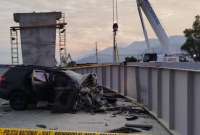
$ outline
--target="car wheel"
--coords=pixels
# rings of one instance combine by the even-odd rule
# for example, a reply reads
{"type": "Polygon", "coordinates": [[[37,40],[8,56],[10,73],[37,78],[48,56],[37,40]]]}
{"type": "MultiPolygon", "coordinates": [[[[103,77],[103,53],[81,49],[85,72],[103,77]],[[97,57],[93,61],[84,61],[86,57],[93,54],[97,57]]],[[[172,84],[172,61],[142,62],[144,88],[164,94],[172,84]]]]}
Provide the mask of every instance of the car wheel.
{"type": "Polygon", "coordinates": [[[17,110],[25,110],[26,109],[28,104],[27,99],[27,98],[26,94],[20,91],[16,91],[12,93],[10,97],[10,105],[12,109],[17,110]]]}

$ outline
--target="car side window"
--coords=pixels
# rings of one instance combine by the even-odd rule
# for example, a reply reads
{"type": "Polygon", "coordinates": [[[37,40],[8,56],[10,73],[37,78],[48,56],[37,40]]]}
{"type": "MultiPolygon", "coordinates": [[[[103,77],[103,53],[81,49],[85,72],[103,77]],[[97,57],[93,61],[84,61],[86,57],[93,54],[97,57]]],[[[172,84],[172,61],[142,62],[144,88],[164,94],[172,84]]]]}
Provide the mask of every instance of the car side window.
{"type": "Polygon", "coordinates": [[[49,73],[45,72],[47,71],[41,70],[33,70],[32,77],[32,81],[35,83],[43,83],[48,82],[49,78],[49,73]]]}

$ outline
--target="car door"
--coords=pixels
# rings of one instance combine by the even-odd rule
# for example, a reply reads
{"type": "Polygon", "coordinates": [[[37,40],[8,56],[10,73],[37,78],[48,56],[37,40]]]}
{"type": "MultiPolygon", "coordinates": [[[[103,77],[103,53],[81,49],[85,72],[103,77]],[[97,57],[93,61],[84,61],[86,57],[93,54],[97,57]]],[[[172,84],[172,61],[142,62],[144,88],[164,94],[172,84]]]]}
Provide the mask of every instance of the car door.
{"type": "Polygon", "coordinates": [[[32,84],[33,90],[36,94],[38,100],[48,100],[48,95],[50,94],[48,94],[50,87],[49,83],[49,79],[50,73],[49,73],[44,70],[33,70],[32,75],[32,84]]]}

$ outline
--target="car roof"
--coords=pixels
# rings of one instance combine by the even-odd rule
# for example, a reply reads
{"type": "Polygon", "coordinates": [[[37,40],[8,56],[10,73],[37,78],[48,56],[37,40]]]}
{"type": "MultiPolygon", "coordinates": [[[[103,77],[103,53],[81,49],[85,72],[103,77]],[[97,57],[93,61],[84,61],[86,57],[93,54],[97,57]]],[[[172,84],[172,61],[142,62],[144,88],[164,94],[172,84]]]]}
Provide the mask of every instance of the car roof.
{"type": "Polygon", "coordinates": [[[31,72],[33,70],[44,70],[48,72],[55,73],[63,73],[65,72],[58,67],[46,67],[42,66],[30,65],[17,65],[12,67],[5,73],[5,76],[7,76],[7,75],[22,71],[25,73],[25,72],[28,73],[26,72],[31,72]]]}
{"type": "Polygon", "coordinates": [[[36,69],[49,71],[56,72],[61,72],[62,70],[57,67],[47,67],[43,66],[31,65],[18,65],[13,68],[16,68],[21,69],[19,68],[23,69],[27,70],[25,69],[29,70],[30,69],[31,70],[36,69]]]}

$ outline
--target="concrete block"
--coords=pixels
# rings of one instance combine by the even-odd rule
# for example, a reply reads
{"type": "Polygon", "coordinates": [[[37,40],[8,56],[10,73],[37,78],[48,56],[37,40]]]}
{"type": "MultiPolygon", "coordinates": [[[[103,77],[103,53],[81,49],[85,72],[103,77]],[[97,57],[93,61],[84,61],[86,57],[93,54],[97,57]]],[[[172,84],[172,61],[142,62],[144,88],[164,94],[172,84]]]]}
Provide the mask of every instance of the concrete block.
{"type": "Polygon", "coordinates": [[[52,12],[38,13],[32,12],[34,13],[15,13],[14,16],[14,21],[19,22],[20,28],[21,42],[22,50],[22,54],[23,64],[26,65],[34,65],[47,66],[52,67],[56,65],[55,54],[56,34],[56,20],[57,20],[62,17],[61,16],[61,12],[52,12]]]}

